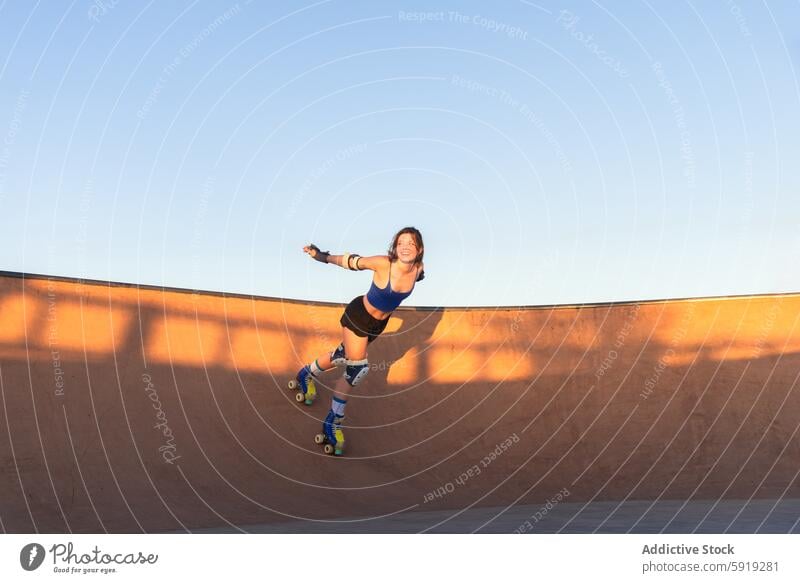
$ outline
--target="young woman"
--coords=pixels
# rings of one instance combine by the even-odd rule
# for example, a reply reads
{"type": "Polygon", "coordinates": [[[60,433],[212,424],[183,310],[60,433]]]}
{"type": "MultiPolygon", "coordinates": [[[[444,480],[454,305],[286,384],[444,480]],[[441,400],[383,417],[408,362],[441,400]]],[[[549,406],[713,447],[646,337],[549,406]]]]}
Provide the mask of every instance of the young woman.
{"type": "Polygon", "coordinates": [[[325,353],[299,371],[297,375],[298,400],[310,405],[316,397],[316,389],[313,379],[323,372],[339,366],[344,366],[344,376],[337,381],[330,411],[323,423],[323,433],[317,437],[317,443],[326,443],[325,449],[326,453],[342,454],[344,447],[344,437],[341,427],[348,396],[352,388],[362,381],[369,371],[366,347],[384,331],[391,313],[412,293],[416,282],[424,279],[424,247],[421,233],[415,227],[405,227],[394,235],[387,255],[363,257],[357,254],[332,255],[311,244],[302,249],[314,259],[350,270],[370,270],[374,272],[371,286],[367,294],[358,296],[349,303],[341,316],[342,342],[331,353],[325,353]]]}

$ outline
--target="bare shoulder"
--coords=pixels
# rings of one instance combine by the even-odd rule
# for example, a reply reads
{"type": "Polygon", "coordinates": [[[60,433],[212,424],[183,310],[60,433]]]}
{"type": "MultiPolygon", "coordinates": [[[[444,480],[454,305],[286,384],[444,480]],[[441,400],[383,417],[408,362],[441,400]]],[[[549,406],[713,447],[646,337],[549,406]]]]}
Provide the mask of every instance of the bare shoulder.
{"type": "Polygon", "coordinates": [[[374,255],[376,256],[361,257],[358,261],[358,267],[362,269],[368,269],[374,271],[382,271],[388,268],[390,261],[388,255],[374,255]]]}

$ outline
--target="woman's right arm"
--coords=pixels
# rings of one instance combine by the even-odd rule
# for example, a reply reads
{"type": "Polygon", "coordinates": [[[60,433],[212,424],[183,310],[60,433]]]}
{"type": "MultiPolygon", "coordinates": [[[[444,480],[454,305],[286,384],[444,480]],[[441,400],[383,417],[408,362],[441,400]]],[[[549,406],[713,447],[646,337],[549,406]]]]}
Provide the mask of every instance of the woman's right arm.
{"type": "Polygon", "coordinates": [[[328,263],[333,263],[345,269],[354,270],[368,270],[377,271],[388,264],[389,260],[388,256],[383,255],[364,257],[357,254],[346,254],[344,255],[329,255],[328,259],[328,263]]]}
{"type": "Polygon", "coordinates": [[[384,255],[375,255],[377,256],[361,257],[354,261],[352,259],[350,264],[360,270],[368,269],[376,272],[380,270],[388,264],[389,260],[388,256],[384,255]]]}
{"type": "MultiPolygon", "coordinates": [[[[351,257],[351,255],[329,255],[327,263],[336,265],[343,268],[348,269],[345,265],[345,259],[351,257]]],[[[352,259],[351,264],[352,266],[352,259]]]]}
{"type": "Polygon", "coordinates": [[[320,251],[315,245],[310,245],[303,248],[304,252],[308,253],[311,257],[320,261],[336,265],[345,269],[356,270],[362,270],[367,269],[376,271],[389,261],[388,256],[382,255],[363,257],[357,254],[334,255],[320,251]],[[320,257],[316,256],[321,253],[320,257]]]}

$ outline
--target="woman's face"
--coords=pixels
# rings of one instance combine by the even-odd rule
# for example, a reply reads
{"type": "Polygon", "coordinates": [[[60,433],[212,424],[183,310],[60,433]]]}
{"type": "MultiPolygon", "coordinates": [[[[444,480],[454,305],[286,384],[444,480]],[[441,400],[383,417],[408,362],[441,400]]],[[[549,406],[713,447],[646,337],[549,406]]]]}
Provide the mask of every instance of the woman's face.
{"type": "Polygon", "coordinates": [[[402,233],[398,239],[396,250],[399,259],[404,262],[413,262],[416,258],[419,252],[414,237],[409,233],[402,233]]]}

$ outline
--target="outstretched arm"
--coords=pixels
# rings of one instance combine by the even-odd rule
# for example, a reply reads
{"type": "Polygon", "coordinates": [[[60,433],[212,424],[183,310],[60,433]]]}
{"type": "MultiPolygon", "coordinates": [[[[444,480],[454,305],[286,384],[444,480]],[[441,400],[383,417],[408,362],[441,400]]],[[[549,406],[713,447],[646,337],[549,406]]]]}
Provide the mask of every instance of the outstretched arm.
{"type": "Polygon", "coordinates": [[[363,257],[357,254],[334,255],[327,252],[322,252],[314,244],[304,246],[303,250],[313,258],[324,263],[334,264],[345,269],[356,270],[365,270],[363,269],[377,270],[383,262],[389,261],[387,256],[379,256],[363,257]]]}
{"type": "Polygon", "coordinates": [[[336,265],[345,269],[355,270],[359,268],[355,267],[359,257],[357,254],[346,254],[342,255],[328,255],[328,263],[336,265]]]}
{"type": "Polygon", "coordinates": [[[361,257],[357,258],[357,268],[360,270],[368,269],[373,271],[377,271],[388,264],[389,260],[388,256],[384,255],[375,255],[377,256],[361,257]]]}

